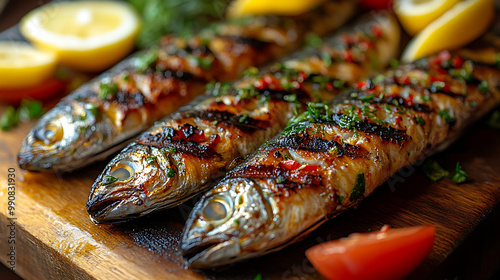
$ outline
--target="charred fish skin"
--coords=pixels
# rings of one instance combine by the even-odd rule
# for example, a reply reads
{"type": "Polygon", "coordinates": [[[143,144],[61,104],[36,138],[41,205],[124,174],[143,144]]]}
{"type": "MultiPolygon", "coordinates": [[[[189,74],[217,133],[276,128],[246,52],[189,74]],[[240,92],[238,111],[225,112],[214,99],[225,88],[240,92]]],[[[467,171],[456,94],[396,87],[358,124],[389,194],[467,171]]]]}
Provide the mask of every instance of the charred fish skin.
{"type": "Polygon", "coordinates": [[[327,220],[350,208],[354,208],[388,178],[400,169],[444,148],[460,135],[464,129],[500,103],[500,68],[494,66],[495,56],[500,51],[498,47],[474,51],[444,52],[389,71],[384,74],[371,79],[362,80],[326,108],[321,104],[310,104],[308,111],[293,120],[280,136],[261,148],[241,165],[236,167],[197,203],[186,224],[180,244],[181,251],[192,268],[210,268],[263,255],[282,248],[298,240],[327,220]],[[494,56],[477,62],[464,56],[477,57],[478,52],[494,56]]]}
{"type": "Polygon", "coordinates": [[[296,111],[304,111],[306,101],[329,100],[348,84],[387,64],[396,52],[399,40],[399,30],[395,20],[391,15],[379,14],[362,19],[357,25],[366,29],[344,33],[325,42],[323,46],[316,50],[308,49],[290,59],[272,66],[258,73],[254,68],[242,79],[233,83],[211,83],[207,94],[158,123],[142,135],[109,163],[93,185],[87,204],[87,209],[94,222],[113,223],[130,219],[179,204],[210,187],[211,182],[223,176],[237,160],[254,152],[260,145],[280,132],[296,111]],[[135,175],[125,179],[116,178],[113,174],[124,168],[124,161],[130,170],[140,166],[148,166],[134,170],[135,175]],[[373,65],[370,58],[381,53],[380,65],[373,65]],[[353,55],[352,51],[362,47],[363,51],[353,55]]]}
{"type": "Polygon", "coordinates": [[[351,0],[326,1],[319,9],[297,16],[287,17],[263,16],[236,23],[227,22],[206,30],[188,40],[167,36],[161,39],[158,46],[131,57],[75,91],[65,98],[44,116],[39,121],[24,139],[18,155],[18,163],[21,169],[44,172],[65,172],[81,168],[97,160],[103,159],[124,146],[125,141],[137,135],[158,120],[173,112],[190,101],[195,97],[204,93],[206,84],[213,79],[220,81],[232,80],[240,76],[244,69],[250,66],[258,66],[280,57],[300,46],[304,40],[306,32],[310,31],[322,35],[335,29],[354,13],[355,6],[351,0]]]}

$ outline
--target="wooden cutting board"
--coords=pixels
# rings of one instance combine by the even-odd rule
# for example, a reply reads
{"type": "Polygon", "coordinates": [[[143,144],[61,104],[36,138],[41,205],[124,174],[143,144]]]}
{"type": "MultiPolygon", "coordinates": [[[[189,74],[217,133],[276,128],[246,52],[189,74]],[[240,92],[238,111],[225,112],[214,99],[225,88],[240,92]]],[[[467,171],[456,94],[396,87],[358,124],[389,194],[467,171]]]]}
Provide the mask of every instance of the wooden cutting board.
{"type": "MultiPolygon", "coordinates": [[[[349,211],[321,227],[305,240],[276,253],[215,271],[194,271],[187,268],[179,255],[178,243],[185,219],[193,205],[193,200],[182,206],[161,212],[121,225],[95,225],[89,220],[84,206],[92,183],[106,163],[99,163],[74,173],[54,174],[31,173],[20,170],[16,163],[16,155],[22,140],[34,123],[25,123],[9,132],[0,132],[0,259],[7,267],[10,250],[9,240],[15,239],[15,272],[25,279],[174,279],[253,279],[259,273],[266,279],[303,279],[314,278],[319,275],[306,260],[304,251],[315,244],[347,235],[352,232],[359,232],[378,229],[384,224],[399,227],[422,224],[434,224],[437,230],[434,250],[410,278],[415,279],[453,279],[457,275],[463,276],[472,271],[472,279],[485,279],[496,269],[500,267],[500,228],[498,224],[500,192],[500,133],[483,125],[483,120],[453,146],[435,158],[447,169],[451,171],[458,160],[470,176],[468,182],[458,185],[447,179],[432,184],[415,166],[406,168],[382,186],[357,209],[349,211]],[[15,174],[15,208],[13,216],[9,215],[7,207],[9,196],[7,189],[9,173],[15,174]],[[459,270],[449,267],[458,262],[463,262],[459,270]],[[15,221],[15,231],[11,234],[8,225],[15,221]]],[[[5,106],[0,106],[0,113],[5,110],[5,106]]]]}

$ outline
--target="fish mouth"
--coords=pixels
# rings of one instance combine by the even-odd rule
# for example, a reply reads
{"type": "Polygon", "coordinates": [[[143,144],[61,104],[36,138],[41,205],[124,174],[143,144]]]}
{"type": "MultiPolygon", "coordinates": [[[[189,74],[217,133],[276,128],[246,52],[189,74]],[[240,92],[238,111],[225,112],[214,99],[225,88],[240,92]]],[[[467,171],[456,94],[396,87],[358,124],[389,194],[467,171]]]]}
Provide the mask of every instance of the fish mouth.
{"type": "Polygon", "coordinates": [[[235,259],[241,256],[241,250],[238,242],[236,239],[222,240],[208,240],[204,242],[198,242],[195,240],[191,240],[187,243],[182,241],[180,245],[181,253],[183,257],[191,268],[202,269],[206,269],[229,264],[234,263],[235,259]]]}
{"type": "Polygon", "coordinates": [[[120,223],[141,216],[143,213],[139,211],[131,211],[130,208],[144,204],[144,200],[140,196],[137,190],[122,190],[106,194],[99,194],[89,199],[86,205],[86,208],[91,220],[95,223],[104,224],[111,224],[120,223]]]}

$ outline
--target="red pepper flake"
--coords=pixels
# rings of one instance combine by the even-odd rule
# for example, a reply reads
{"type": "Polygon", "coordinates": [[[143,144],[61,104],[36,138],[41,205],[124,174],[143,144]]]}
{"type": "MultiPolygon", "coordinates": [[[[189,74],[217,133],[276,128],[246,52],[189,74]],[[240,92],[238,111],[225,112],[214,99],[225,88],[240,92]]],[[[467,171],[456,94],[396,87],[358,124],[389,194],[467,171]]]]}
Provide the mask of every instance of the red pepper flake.
{"type": "Polygon", "coordinates": [[[452,60],[452,66],[455,68],[461,68],[463,66],[464,60],[464,59],[458,56],[455,56],[452,60]]]}
{"type": "Polygon", "coordinates": [[[316,165],[304,165],[299,169],[306,172],[316,171],[318,168],[318,166],[316,165]]]}
{"type": "Polygon", "coordinates": [[[439,57],[441,61],[446,61],[451,59],[451,55],[449,51],[442,51],[442,52],[438,54],[438,58],[439,57]]]}
{"type": "Polygon", "coordinates": [[[400,126],[401,120],[402,122],[402,117],[400,116],[396,116],[395,121],[396,121],[396,125],[399,126],[400,126]]]}
{"type": "Polygon", "coordinates": [[[356,88],[361,89],[365,87],[366,87],[366,81],[358,81],[356,84],[356,88]]]}
{"type": "Polygon", "coordinates": [[[327,82],[326,88],[328,91],[332,91],[333,89],[333,85],[330,81],[328,84],[327,82]]]}
{"type": "Polygon", "coordinates": [[[353,44],[353,42],[350,35],[348,34],[342,34],[341,37],[341,41],[345,44],[349,46],[353,44]]]}
{"type": "Polygon", "coordinates": [[[366,51],[370,49],[374,46],[373,42],[366,40],[363,41],[359,43],[359,47],[362,51],[366,51]]]}
{"type": "Polygon", "coordinates": [[[305,81],[308,77],[307,73],[306,75],[305,72],[301,71],[299,72],[299,76],[301,79],[301,81],[305,81]]]}
{"type": "Polygon", "coordinates": [[[346,62],[353,62],[353,58],[352,51],[348,49],[343,52],[342,53],[343,60],[346,62]]]}
{"type": "Polygon", "coordinates": [[[410,79],[408,75],[406,75],[402,77],[401,82],[402,84],[406,85],[410,84],[410,79]]]}
{"type": "Polygon", "coordinates": [[[221,141],[221,137],[218,135],[212,135],[211,137],[211,141],[209,145],[209,147],[213,148],[214,147],[221,141]]]}
{"type": "Polygon", "coordinates": [[[280,162],[281,167],[286,169],[289,170],[295,170],[302,166],[300,164],[294,160],[287,160],[285,161],[280,162]]]}
{"type": "Polygon", "coordinates": [[[415,104],[413,100],[414,98],[413,94],[409,93],[411,94],[408,94],[407,98],[405,98],[405,103],[406,101],[407,106],[414,106],[415,104]]]}
{"type": "Polygon", "coordinates": [[[372,25],[371,30],[373,36],[377,38],[382,36],[382,30],[380,26],[376,25],[372,25]]]}

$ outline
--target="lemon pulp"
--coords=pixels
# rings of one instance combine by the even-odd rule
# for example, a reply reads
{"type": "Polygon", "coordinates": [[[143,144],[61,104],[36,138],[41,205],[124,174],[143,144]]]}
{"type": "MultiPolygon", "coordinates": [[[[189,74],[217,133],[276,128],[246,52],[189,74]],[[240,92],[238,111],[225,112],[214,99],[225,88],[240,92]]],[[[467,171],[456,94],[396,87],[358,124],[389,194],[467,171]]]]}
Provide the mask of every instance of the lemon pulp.
{"type": "Polygon", "coordinates": [[[79,1],[77,2],[62,2],[47,4],[27,14],[22,20],[20,26],[21,33],[34,44],[43,49],[55,52],[60,62],[76,69],[86,71],[101,71],[114,64],[130,52],[134,45],[134,40],[140,26],[139,18],[133,8],[125,2],[103,1],[79,1]]]}
{"type": "Polygon", "coordinates": [[[38,85],[50,78],[54,73],[56,65],[56,57],[51,53],[38,50],[26,43],[18,42],[0,42],[0,89],[17,89],[26,88],[38,85]]]}

